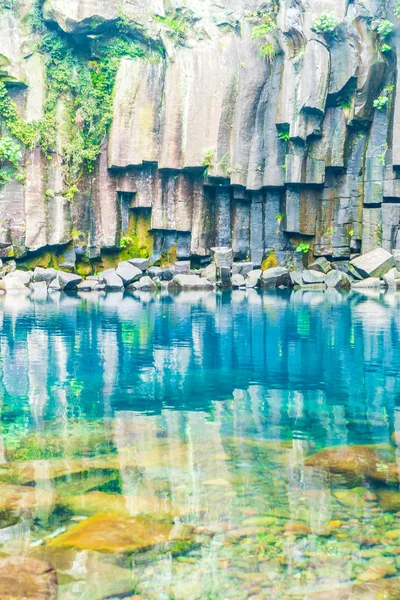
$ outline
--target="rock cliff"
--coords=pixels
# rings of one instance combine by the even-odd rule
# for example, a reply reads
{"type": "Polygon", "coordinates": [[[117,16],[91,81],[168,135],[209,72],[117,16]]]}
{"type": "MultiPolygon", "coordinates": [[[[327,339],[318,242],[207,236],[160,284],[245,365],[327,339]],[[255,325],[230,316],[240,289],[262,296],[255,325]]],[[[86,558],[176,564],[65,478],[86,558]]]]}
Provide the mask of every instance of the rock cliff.
{"type": "Polygon", "coordinates": [[[400,95],[396,93],[400,52],[400,11],[395,0],[68,0],[0,0],[0,257],[17,259],[23,268],[38,265],[75,269],[86,275],[135,256],[149,257],[151,263],[164,265],[190,257],[194,263],[205,264],[213,246],[233,247],[235,260],[251,260],[254,265],[292,265],[301,253],[342,261],[380,246],[390,251],[400,248],[400,135],[400,95]]]}

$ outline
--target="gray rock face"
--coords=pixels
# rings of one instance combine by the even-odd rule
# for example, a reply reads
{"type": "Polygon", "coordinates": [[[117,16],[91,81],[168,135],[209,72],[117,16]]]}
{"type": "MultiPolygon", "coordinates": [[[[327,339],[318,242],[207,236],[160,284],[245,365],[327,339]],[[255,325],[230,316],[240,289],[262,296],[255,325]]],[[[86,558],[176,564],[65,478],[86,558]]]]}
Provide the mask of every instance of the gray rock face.
{"type": "Polygon", "coordinates": [[[199,277],[195,275],[175,275],[173,279],[168,285],[168,289],[172,291],[199,290],[213,290],[214,286],[211,282],[204,278],[199,277]]]}
{"type": "Polygon", "coordinates": [[[249,274],[248,273],[254,269],[254,267],[253,263],[249,262],[241,262],[237,263],[233,263],[231,271],[232,275],[239,274],[245,277],[249,274]]]}
{"type": "Polygon", "coordinates": [[[212,263],[205,268],[204,268],[201,274],[201,277],[204,277],[213,283],[215,283],[217,278],[217,269],[215,264],[213,263],[212,263]]]}
{"type": "Polygon", "coordinates": [[[370,278],[381,277],[387,273],[391,269],[395,266],[395,262],[391,253],[381,248],[376,248],[376,249],[351,261],[351,264],[360,275],[365,278],[370,278]]]}
{"type": "Polygon", "coordinates": [[[29,285],[32,279],[33,274],[31,271],[27,271],[15,270],[13,274],[18,277],[25,286],[29,287],[29,285]]]}
{"type": "MultiPolygon", "coordinates": [[[[69,160],[66,152],[81,129],[82,109],[78,107],[73,125],[69,114],[73,93],[67,91],[57,101],[53,148],[24,150],[25,181],[10,181],[0,188],[0,257],[20,259],[31,251],[62,245],[65,259],[58,267],[74,269],[77,251],[87,259],[99,259],[103,250],[117,251],[123,237],[132,237],[136,248],[144,244],[154,263],[174,247],[178,261],[214,257],[218,269],[230,268],[246,278],[248,266],[240,270],[231,261],[251,261],[257,267],[273,252],[280,266],[295,263],[294,246],[306,237],[314,256],[342,259],[382,247],[391,252],[400,248],[399,170],[400,164],[400,75],[395,61],[400,54],[399,22],[393,16],[394,1],[309,0],[276,2],[276,28],[268,39],[277,51],[271,62],[260,57],[260,41],[252,36],[253,21],[273,4],[259,0],[67,0],[49,0],[39,3],[46,23],[55,36],[59,30],[91,51],[87,57],[75,52],[88,78],[103,48],[119,43],[119,28],[128,27],[133,40],[146,56],[123,56],[118,66],[114,87],[111,128],[91,173],[83,172],[76,183],[76,192],[63,171],[69,160]],[[339,20],[334,36],[323,36],[313,29],[313,18],[323,12],[334,12],[339,20]],[[386,17],[393,22],[390,53],[382,52],[376,24],[386,17]],[[184,32],[178,37],[168,24],[171,17],[182,20],[184,32]]],[[[36,50],[41,33],[34,32],[28,16],[31,2],[6,2],[0,13],[0,73],[26,122],[38,121],[45,113],[48,84],[45,54],[36,50]]],[[[144,272],[145,268],[132,260],[133,266],[144,272]]]]}
{"type": "Polygon", "coordinates": [[[131,283],[135,281],[139,280],[142,275],[142,270],[133,265],[130,261],[120,262],[116,270],[116,274],[121,278],[125,286],[127,286],[131,283]]]}
{"type": "Polygon", "coordinates": [[[291,281],[290,276],[288,269],[280,267],[275,267],[262,272],[260,283],[262,288],[269,289],[275,289],[281,286],[288,287],[291,285],[291,281]]]}
{"type": "Polygon", "coordinates": [[[169,268],[164,268],[159,275],[160,280],[163,281],[171,281],[173,278],[175,274],[175,267],[171,267],[169,268]]]}
{"type": "Polygon", "coordinates": [[[105,284],[107,290],[117,291],[123,289],[124,285],[123,281],[114,269],[109,269],[101,273],[101,276],[105,284]]]}

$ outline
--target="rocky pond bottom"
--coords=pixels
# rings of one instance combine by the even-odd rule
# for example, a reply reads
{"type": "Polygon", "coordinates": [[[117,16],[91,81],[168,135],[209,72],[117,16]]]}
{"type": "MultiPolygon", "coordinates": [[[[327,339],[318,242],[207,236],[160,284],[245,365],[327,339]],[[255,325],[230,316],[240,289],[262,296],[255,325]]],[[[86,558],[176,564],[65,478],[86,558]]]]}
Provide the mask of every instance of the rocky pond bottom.
{"type": "Polygon", "coordinates": [[[227,293],[190,293],[177,296],[62,295],[50,301],[11,296],[0,298],[0,597],[36,600],[154,600],[330,599],[393,600],[400,598],[400,295],[372,290],[343,296],[337,292],[283,292],[263,293],[250,290],[227,293]]]}

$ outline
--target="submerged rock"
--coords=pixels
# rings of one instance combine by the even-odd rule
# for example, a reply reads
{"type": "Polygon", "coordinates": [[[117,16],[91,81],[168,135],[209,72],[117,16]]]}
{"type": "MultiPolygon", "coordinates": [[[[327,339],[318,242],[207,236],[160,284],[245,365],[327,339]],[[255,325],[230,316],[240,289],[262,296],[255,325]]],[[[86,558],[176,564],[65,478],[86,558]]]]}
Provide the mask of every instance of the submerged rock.
{"type": "Polygon", "coordinates": [[[51,564],[47,562],[33,558],[22,556],[13,556],[8,558],[0,558],[0,599],[5,600],[56,600],[57,596],[57,576],[51,564]]]}
{"type": "Polygon", "coordinates": [[[89,518],[74,526],[65,533],[49,542],[48,546],[62,548],[72,548],[119,554],[125,553],[129,554],[137,550],[144,550],[160,544],[166,544],[170,539],[172,533],[173,525],[165,521],[161,521],[145,517],[123,517],[112,514],[101,514],[89,518]]]}
{"type": "Polygon", "coordinates": [[[365,446],[356,446],[345,446],[327,449],[317,453],[307,458],[305,465],[313,467],[320,467],[332,473],[337,473],[349,476],[353,478],[368,478],[379,481],[396,482],[399,478],[398,469],[396,463],[388,463],[384,456],[372,448],[365,446]]]}

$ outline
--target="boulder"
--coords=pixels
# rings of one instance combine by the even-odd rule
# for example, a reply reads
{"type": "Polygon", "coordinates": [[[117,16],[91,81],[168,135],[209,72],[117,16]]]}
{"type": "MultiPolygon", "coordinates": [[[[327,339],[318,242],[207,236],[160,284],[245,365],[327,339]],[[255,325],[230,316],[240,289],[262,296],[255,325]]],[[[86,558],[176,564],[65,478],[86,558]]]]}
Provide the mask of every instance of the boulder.
{"type": "Polygon", "coordinates": [[[248,273],[254,269],[254,266],[252,262],[240,262],[238,263],[233,263],[231,271],[232,275],[239,274],[245,277],[249,274],[248,273]]]}
{"type": "Polygon", "coordinates": [[[47,269],[40,267],[36,267],[33,273],[33,282],[39,282],[44,281],[49,285],[51,281],[52,281],[57,277],[57,273],[56,269],[51,268],[47,269]]]}
{"type": "Polygon", "coordinates": [[[30,292],[26,286],[21,280],[15,272],[11,272],[6,275],[0,282],[0,290],[10,294],[20,294],[29,295],[30,292]]]}
{"type": "Polygon", "coordinates": [[[57,575],[50,563],[33,558],[24,556],[12,556],[5,558],[0,558],[0,597],[4,600],[17,600],[21,599],[38,600],[56,600],[57,596],[57,575]]]}
{"type": "Polygon", "coordinates": [[[223,288],[229,288],[231,285],[231,279],[230,275],[231,271],[230,267],[224,266],[220,266],[222,267],[217,267],[217,277],[218,285],[223,288]]]}
{"type": "Polygon", "coordinates": [[[98,281],[86,279],[77,285],[77,289],[80,291],[91,291],[95,290],[96,286],[98,285],[98,281]]]}
{"type": "Polygon", "coordinates": [[[259,285],[262,273],[262,269],[256,269],[254,270],[249,272],[245,280],[246,287],[249,288],[253,288],[259,285]]]}
{"type": "Polygon", "coordinates": [[[57,277],[51,281],[48,286],[48,291],[50,292],[61,291],[62,288],[60,283],[58,277],[57,277]]]}
{"type": "Polygon", "coordinates": [[[375,277],[370,277],[368,278],[363,280],[351,282],[351,289],[362,289],[367,288],[380,289],[381,285],[381,282],[379,278],[375,277]]]}
{"type": "Polygon", "coordinates": [[[201,273],[201,277],[203,277],[214,283],[216,282],[217,276],[217,271],[215,263],[212,263],[203,269],[201,273]]]}
{"type": "Polygon", "coordinates": [[[377,248],[369,252],[354,259],[350,263],[354,268],[364,279],[378,277],[382,277],[395,266],[395,261],[393,255],[383,248],[377,248]]]}
{"type": "Polygon", "coordinates": [[[175,274],[178,275],[189,275],[190,273],[190,261],[180,261],[175,263],[174,268],[175,266],[175,274]]]}
{"type": "Polygon", "coordinates": [[[290,272],[290,276],[291,282],[293,286],[297,285],[298,286],[302,286],[303,284],[303,280],[302,271],[292,271],[294,272],[290,272]]]}
{"type": "Polygon", "coordinates": [[[145,276],[140,278],[140,280],[133,283],[128,286],[128,289],[131,289],[143,291],[149,291],[153,292],[157,290],[157,286],[156,284],[150,276],[145,276]]]}
{"type": "Polygon", "coordinates": [[[394,267],[384,275],[382,279],[388,287],[392,288],[396,288],[400,287],[400,272],[396,269],[398,268],[394,267]]]}
{"type": "Polygon", "coordinates": [[[281,286],[288,287],[291,285],[291,281],[290,277],[289,270],[283,267],[274,267],[262,272],[261,279],[260,283],[262,288],[269,289],[275,289],[281,286]]]}
{"type": "Polygon", "coordinates": [[[25,286],[29,287],[30,281],[31,283],[33,273],[30,271],[15,270],[13,273],[18,277],[25,286]]]}
{"type": "Polygon", "coordinates": [[[233,288],[237,288],[242,287],[246,285],[245,280],[242,274],[234,274],[231,279],[231,284],[233,288]]]}
{"type": "Polygon", "coordinates": [[[332,268],[330,262],[324,257],[319,257],[309,266],[309,270],[316,271],[327,274],[332,268]]]}
{"type": "Polygon", "coordinates": [[[121,278],[125,286],[127,286],[131,283],[135,281],[139,280],[143,273],[141,269],[135,266],[129,261],[125,261],[118,264],[118,266],[116,270],[116,274],[121,278]]]}
{"type": "Polygon", "coordinates": [[[75,289],[80,282],[82,281],[82,277],[76,274],[64,272],[59,270],[57,276],[61,289],[66,290],[71,289],[75,289]]]}
{"type": "Polygon", "coordinates": [[[211,249],[213,256],[213,260],[217,268],[220,267],[229,267],[230,270],[233,264],[233,252],[232,248],[226,247],[215,247],[211,249]]]}
{"type": "Polygon", "coordinates": [[[156,278],[160,278],[161,272],[162,274],[162,269],[159,267],[152,267],[148,270],[148,274],[152,279],[156,278]]]}
{"type": "Polygon", "coordinates": [[[160,280],[163,281],[171,281],[173,278],[175,274],[175,267],[171,266],[171,267],[164,268],[159,275],[160,280]]]}
{"type": "Polygon", "coordinates": [[[319,272],[315,270],[304,270],[302,274],[304,284],[326,283],[325,282],[325,274],[321,272],[319,272]]]}
{"type": "Polygon", "coordinates": [[[149,259],[143,258],[131,258],[133,259],[128,259],[128,262],[132,264],[135,267],[139,269],[143,272],[149,269],[149,259]]]}
{"type": "Polygon", "coordinates": [[[343,289],[350,289],[351,283],[350,279],[344,272],[332,269],[330,272],[325,275],[324,280],[328,288],[343,289]]]}
{"type": "Polygon", "coordinates": [[[174,291],[191,290],[210,290],[214,289],[214,285],[209,281],[205,278],[200,277],[195,275],[176,275],[173,279],[168,285],[168,290],[174,291]]]}
{"type": "Polygon", "coordinates": [[[123,281],[117,273],[115,269],[108,269],[100,274],[104,281],[107,290],[120,290],[124,288],[123,281]]]}

